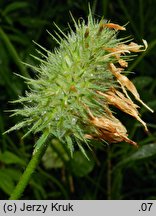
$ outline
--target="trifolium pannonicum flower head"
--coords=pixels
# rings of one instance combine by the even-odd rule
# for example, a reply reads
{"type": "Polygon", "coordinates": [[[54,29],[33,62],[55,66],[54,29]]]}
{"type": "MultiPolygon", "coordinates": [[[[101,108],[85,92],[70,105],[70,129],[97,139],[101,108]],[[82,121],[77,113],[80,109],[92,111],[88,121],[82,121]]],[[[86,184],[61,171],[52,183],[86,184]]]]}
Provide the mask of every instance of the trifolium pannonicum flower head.
{"type": "Polygon", "coordinates": [[[145,51],[147,47],[147,42],[143,39],[143,45],[139,45],[131,40],[122,39],[117,37],[118,32],[126,30],[124,26],[101,20],[100,21],[94,20],[90,11],[87,24],[83,20],[76,22],[72,16],[75,27],[74,31],[70,26],[70,31],[66,34],[56,25],[58,32],[55,36],[51,35],[53,39],[57,41],[59,47],[52,52],[46,50],[47,55],[43,58],[39,59],[40,63],[39,67],[31,66],[37,71],[38,75],[36,79],[25,78],[30,90],[24,97],[21,97],[14,102],[23,104],[23,108],[14,110],[14,115],[22,115],[22,121],[7,131],[16,130],[27,126],[28,130],[27,134],[47,131],[52,135],[68,146],[72,154],[74,143],[77,143],[83,152],[82,143],[89,145],[90,140],[94,139],[104,141],[108,143],[115,143],[124,141],[133,145],[137,145],[135,141],[130,140],[126,129],[119,119],[115,115],[111,110],[111,107],[114,106],[124,112],[132,116],[141,123],[146,131],[148,130],[145,122],[140,118],[138,110],[139,106],[135,104],[129,96],[129,92],[133,95],[135,99],[144,105],[148,109],[153,112],[141,99],[133,83],[126,77],[125,72],[128,66],[128,61],[132,53],[145,51]]]}

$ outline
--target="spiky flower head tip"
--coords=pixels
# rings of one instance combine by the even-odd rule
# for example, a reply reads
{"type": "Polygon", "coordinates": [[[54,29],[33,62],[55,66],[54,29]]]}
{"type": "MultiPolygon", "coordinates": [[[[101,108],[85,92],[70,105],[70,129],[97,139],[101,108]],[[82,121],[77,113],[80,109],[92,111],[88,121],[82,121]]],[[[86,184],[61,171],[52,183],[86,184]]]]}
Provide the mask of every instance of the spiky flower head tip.
{"type": "Polygon", "coordinates": [[[121,122],[112,113],[110,106],[114,106],[137,119],[144,127],[146,131],[148,130],[145,122],[139,116],[138,110],[139,106],[135,104],[129,96],[127,92],[131,92],[135,98],[151,111],[153,112],[141,99],[133,83],[123,74],[128,66],[128,61],[132,52],[141,52],[146,50],[147,46],[147,42],[143,40],[144,45],[139,45],[129,40],[116,38],[118,31],[126,30],[124,26],[108,22],[107,23],[102,20],[99,22],[93,19],[90,12],[87,25],[84,20],[76,22],[72,16],[75,27],[75,32],[70,27],[70,31],[66,36],[57,25],[58,30],[57,37],[51,35],[53,39],[57,41],[60,47],[51,52],[46,50],[47,54],[44,59],[39,59],[41,65],[37,68],[32,66],[38,73],[38,78],[34,79],[24,78],[29,86],[30,90],[24,97],[20,97],[16,102],[23,104],[23,108],[14,110],[14,115],[21,115],[23,119],[20,123],[11,128],[8,132],[26,126],[29,128],[27,135],[31,132],[35,133],[47,131],[63,143],[67,143],[71,152],[73,152],[73,142],[78,144],[82,150],[82,143],[89,144],[89,140],[94,139],[105,141],[109,143],[115,143],[123,141],[127,142],[133,145],[138,145],[128,138],[127,130],[121,122]]]}

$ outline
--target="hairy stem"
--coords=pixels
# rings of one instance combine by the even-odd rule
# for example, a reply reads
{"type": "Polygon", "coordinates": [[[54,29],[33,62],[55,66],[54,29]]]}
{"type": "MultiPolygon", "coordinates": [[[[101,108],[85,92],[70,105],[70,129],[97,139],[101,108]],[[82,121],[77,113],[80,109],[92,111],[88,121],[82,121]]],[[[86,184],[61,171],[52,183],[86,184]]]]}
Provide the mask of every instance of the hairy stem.
{"type": "Polygon", "coordinates": [[[49,134],[48,132],[44,132],[37,142],[35,150],[33,155],[24,172],[15,188],[12,193],[9,199],[10,200],[15,200],[19,199],[22,195],[24,191],[30,180],[32,174],[38,165],[41,159],[47,148],[46,140],[47,140],[49,134]],[[38,147],[39,145],[39,148],[36,147],[38,147]]]}

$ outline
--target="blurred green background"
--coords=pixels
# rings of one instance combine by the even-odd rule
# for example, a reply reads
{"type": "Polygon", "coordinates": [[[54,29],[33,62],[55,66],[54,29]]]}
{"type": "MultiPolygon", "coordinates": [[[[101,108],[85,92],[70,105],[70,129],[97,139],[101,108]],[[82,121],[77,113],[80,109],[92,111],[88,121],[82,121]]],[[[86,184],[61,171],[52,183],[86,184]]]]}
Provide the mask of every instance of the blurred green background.
{"type": "MultiPolygon", "coordinates": [[[[40,165],[34,173],[22,199],[131,199],[156,199],[156,113],[152,114],[141,107],[140,112],[143,119],[147,124],[149,128],[149,134],[145,133],[141,125],[129,116],[118,113],[122,122],[125,124],[129,133],[129,137],[138,143],[140,147],[137,150],[128,144],[124,143],[115,144],[110,146],[102,146],[97,144],[90,155],[91,160],[89,161],[77,150],[74,155],[73,159],[69,160],[58,140],[53,139],[40,165]]],[[[18,98],[18,95],[23,95],[27,87],[22,79],[15,75],[15,73],[27,76],[34,77],[37,73],[31,69],[25,67],[21,62],[25,62],[34,65],[40,64],[32,58],[30,54],[38,55],[36,51],[36,45],[32,42],[34,41],[51,51],[57,45],[46,31],[47,30],[53,33],[55,29],[54,22],[66,33],[68,30],[68,23],[73,26],[69,11],[71,11],[76,20],[83,18],[87,20],[88,10],[88,0],[79,0],[75,1],[69,0],[36,0],[26,1],[22,0],[18,1],[0,0],[0,109],[0,199],[7,199],[25,168],[31,156],[37,136],[32,135],[22,141],[21,137],[24,135],[24,130],[17,131],[6,135],[2,135],[3,132],[18,122],[18,117],[10,118],[7,110],[16,109],[15,105],[8,102],[18,98]]],[[[131,35],[137,43],[142,43],[141,39],[146,39],[149,46],[146,52],[139,54],[129,65],[129,70],[136,71],[128,76],[135,84],[142,98],[152,109],[156,110],[156,96],[155,96],[156,84],[156,0],[150,0],[146,1],[142,0],[95,0],[90,2],[95,19],[103,18],[122,25],[128,23],[126,32],[119,33],[120,37],[131,35]]]]}

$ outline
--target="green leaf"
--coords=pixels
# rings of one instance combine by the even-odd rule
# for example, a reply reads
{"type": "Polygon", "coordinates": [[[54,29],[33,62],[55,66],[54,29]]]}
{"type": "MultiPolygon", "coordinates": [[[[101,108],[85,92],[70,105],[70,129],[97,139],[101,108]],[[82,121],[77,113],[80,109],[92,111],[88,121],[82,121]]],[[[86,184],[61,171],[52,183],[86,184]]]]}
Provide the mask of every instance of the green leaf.
{"type": "Polygon", "coordinates": [[[72,139],[68,136],[65,137],[67,144],[67,148],[69,149],[71,156],[72,158],[73,156],[74,147],[73,144],[72,139]]]}
{"type": "Polygon", "coordinates": [[[12,191],[14,189],[15,183],[14,185],[14,180],[18,180],[21,174],[18,171],[10,169],[0,169],[0,187],[6,194],[10,195],[12,191]]]}
{"type": "Polygon", "coordinates": [[[63,162],[56,152],[52,151],[51,147],[48,147],[42,159],[43,165],[44,165],[46,169],[58,168],[62,168],[64,164],[63,163],[63,162]]]}
{"type": "Polygon", "coordinates": [[[20,173],[22,172],[16,169],[12,169],[8,168],[9,169],[5,169],[6,174],[10,177],[8,178],[10,178],[14,181],[18,181],[22,173],[20,173]]]}
{"type": "Polygon", "coordinates": [[[81,151],[76,151],[73,156],[73,159],[71,161],[71,168],[72,172],[75,176],[82,177],[87,175],[93,170],[94,166],[94,161],[91,157],[89,158],[90,160],[87,159],[81,151]]]}
{"type": "Polygon", "coordinates": [[[13,2],[12,4],[8,4],[8,6],[4,9],[3,14],[5,14],[5,15],[13,11],[28,7],[30,5],[26,2],[13,2]]]}
{"type": "Polygon", "coordinates": [[[53,139],[52,141],[52,145],[48,147],[42,159],[44,165],[47,169],[56,168],[62,168],[64,165],[64,160],[68,160],[68,156],[64,149],[62,143],[58,141],[60,140],[53,139]]]}
{"type": "Polygon", "coordinates": [[[151,143],[153,144],[148,144],[143,146],[139,148],[137,152],[136,152],[126,159],[127,160],[129,161],[136,160],[144,159],[152,156],[156,154],[156,143],[151,143]]]}
{"type": "Polygon", "coordinates": [[[152,156],[156,154],[156,143],[152,143],[152,144],[143,145],[142,147],[139,147],[138,151],[137,151],[130,156],[118,163],[116,167],[117,168],[122,165],[123,165],[128,162],[134,161],[142,159],[145,159],[152,156]]]}
{"type": "Polygon", "coordinates": [[[22,158],[21,156],[21,158],[11,152],[7,151],[5,151],[5,152],[0,154],[0,161],[6,164],[19,164],[24,166],[25,164],[25,162],[22,158]]]}

